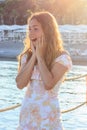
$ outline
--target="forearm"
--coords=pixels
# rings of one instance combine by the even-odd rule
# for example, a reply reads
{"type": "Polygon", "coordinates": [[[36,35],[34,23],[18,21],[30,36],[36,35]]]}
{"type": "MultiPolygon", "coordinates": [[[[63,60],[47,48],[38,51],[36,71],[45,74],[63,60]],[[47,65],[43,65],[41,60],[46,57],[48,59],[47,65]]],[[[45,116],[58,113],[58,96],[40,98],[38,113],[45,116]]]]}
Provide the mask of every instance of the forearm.
{"type": "Polygon", "coordinates": [[[44,83],[46,89],[48,90],[52,88],[53,86],[53,75],[52,74],[47,67],[44,60],[41,58],[39,58],[38,61],[39,68],[42,79],[44,83]]]}
{"type": "Polygon", "coordinates": [[[23,88],[28,84],[31,76],[32,72],[36,59],[35,55],[32,55],[32,56],[28,63],[21,69],[16,78],[16,80],[18,88],[22,89],[23,88]]]}

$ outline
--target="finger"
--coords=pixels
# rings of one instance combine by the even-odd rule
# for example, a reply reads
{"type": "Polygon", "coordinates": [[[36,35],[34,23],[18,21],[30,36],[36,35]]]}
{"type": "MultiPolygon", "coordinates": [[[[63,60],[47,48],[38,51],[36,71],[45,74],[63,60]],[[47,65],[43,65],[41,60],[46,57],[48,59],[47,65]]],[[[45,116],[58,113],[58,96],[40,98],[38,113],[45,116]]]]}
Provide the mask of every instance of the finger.
{"type": "Polygon", "coordinates": [[[39,38],[36,42],[36,49],[38,49],[39,43],[39,38]]]}
{"type": "Polygon", "coordinates": [[[39,42],[40,47],[44,46],[43,45],[43,39],[41,35],[39,42]]]}
{"type": "Polygon", "coordinates": [[[39,37],[38,42],[38,46],[40,49],[41,45],[41,39],[39,37]]]}
{"type": "Polygon", "coordinates": [[[41,43],[43,47],[43,36],[41,36],[41,43]]]}
{"type": "Polygon", "coordinates": [[[35,52],[35,48],[32,41],[31,42],[31,48],[33,52],[35,52]]]}
{"type": "Polygon", "coordinates": [[[37,39],[35,44],[37,48],[38,43],[38,39],[37,39]]]}
{"type": "Polygon", "coordinates": [[[39,41],[39,38],[37,38],[36,42],[38,45],[39,41]]]}

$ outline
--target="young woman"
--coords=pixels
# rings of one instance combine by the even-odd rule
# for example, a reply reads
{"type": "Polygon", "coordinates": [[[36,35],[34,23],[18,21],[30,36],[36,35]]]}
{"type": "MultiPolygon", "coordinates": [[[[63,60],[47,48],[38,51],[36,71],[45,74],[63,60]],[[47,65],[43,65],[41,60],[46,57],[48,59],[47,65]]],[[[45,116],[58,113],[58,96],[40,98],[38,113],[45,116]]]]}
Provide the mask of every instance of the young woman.
{"type": "Polygon", "coordinates": [[[48,12],[38,12],[34,14],[28,19],[28,22],[29,29],[25,42],[25,46],[24,50],[20,56],[19,65],[19,69],[18,74],[16,78],[17,88],[22,89],[27,86],[27,90],[23,101],[20,114],[20,119],[19,126],[17,130],[63,130],[62,124],[61,124],[59,103],[58,98],[58,94],[59,88],[62,82],[65,73],[69,71],[72,65],[72,63],[69,55],[64,49],[62,44],[62,40],[59,32],[57,23],[53,15],[48,12]]]}

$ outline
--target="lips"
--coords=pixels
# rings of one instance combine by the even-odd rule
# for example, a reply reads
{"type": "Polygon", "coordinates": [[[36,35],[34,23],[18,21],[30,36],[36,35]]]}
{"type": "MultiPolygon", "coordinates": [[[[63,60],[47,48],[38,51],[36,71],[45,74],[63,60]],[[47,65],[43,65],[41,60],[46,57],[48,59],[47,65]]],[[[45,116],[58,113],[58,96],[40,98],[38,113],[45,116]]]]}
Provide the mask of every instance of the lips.
{"type": "Polygon", "coordinates": [[[30,39],[34,42],[38,39],[36,38],[35,38],[30,39]]]}

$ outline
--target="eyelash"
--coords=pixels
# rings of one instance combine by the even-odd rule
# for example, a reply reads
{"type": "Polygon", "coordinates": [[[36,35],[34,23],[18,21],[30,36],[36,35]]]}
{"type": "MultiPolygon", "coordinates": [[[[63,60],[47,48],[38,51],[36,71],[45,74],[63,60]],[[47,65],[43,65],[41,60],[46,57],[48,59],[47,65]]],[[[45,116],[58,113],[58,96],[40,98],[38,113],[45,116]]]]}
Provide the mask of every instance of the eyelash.
{"type": "MultiPolygon", "coordinates": [[[[39,29],[38,28],[34,28],[35,31],[39,29]]],[[[30,31],[33,29],[29,28],[29,32],[30,31]]]]}
{"type": "Polygon", "coordinates": [[[38,30],[38,28],[34,28],[34,30],[38,30]]]}

